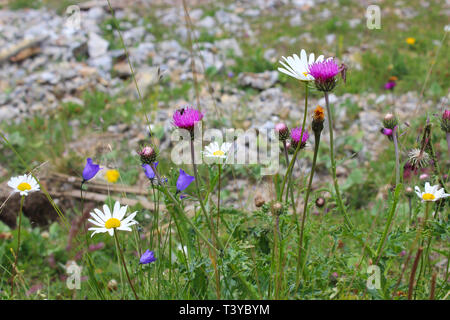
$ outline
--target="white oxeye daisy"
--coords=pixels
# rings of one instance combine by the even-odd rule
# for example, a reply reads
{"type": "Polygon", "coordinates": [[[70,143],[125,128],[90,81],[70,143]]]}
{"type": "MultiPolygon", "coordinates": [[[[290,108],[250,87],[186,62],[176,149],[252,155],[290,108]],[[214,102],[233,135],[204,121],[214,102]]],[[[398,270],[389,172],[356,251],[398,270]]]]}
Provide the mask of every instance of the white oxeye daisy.
{"type": "Polygon", "coordinates": [[[446,194],[443,188],[442,188],[438,190],[439,186],[440,185],[431,186],[428,181],[427,183],[426,181],[424,192],[421,192],[419,187],[415,185],[415,191],[418,197],[422,199],[422,202],[429,201],[433,201],[433,202],[446,197],[450,196],[450,194],[446,194]]]}
{"type": "Polygon", "coordinates": [[[124,219],[128,206],[124,206],[122,207],[118,201],[116,201],[114,207],[112,215],[110,209],[106,204],[103,207],[103,212],[98,209],[94,209],[94,212],[90,212],[90,214],[93,219],[88,219],[88,221],[98,227],[92,227],[87,230],[94,230],[91,236],[91,238],[94,234],[107,232],[113,237],[115,229],[125,231],[132,231],[130,226],[139,223],[133,219],[137,212],[133,212],[124,219]]]}
{"type": "Polygon", "coordinates": [[[223,143],[219,148],[219,144],[216,142],[212,142],[210,145],[205,147],[204,155],[207,157],[218,159],[225,159],[227,158],[227,154],[232,145],[231,143],[226,143],[228,142],[223,143]]]}
{"type": "Polygon", "coordinates": [[[27,196],[29,192],[39,191],[40,187],[38,183],[34,177],[30,174],[31,175],[25,175],[14,177],[11,178],[8,182],[8,186],[12,188],[13,189],[13,193],[19,192],[21,196],[27,196]]]}
{"type": "Polygon", "coordinates": [[[309,65],[318,62],[322,62],[325,56],[321,55],[316,59],[314,53],[309,54],[309,60],[306,53],[305,49],[301,49],[300,57],[296,54],[286,57],[282,56],[286,63],[280,60],[279,62],[283,65],[284,68],[278,68],[279,71],[297,79],[303,81],[313,81],[316,79],[311,75],[309,73],[309,65]]]}

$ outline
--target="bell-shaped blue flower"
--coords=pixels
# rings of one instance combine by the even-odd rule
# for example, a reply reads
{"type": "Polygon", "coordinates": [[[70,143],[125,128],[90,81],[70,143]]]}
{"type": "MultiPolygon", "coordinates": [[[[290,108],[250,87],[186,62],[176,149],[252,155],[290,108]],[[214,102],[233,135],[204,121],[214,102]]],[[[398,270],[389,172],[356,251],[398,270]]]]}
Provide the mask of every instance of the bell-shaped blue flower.
{"type": "MultiPolygon", "coordinates": [[[[152,168],[149,164],[142,164],[142,166],[146,175],[148,179],[153,179],[155,178],[155,174],[152,168]]],[[[155,170],[159,162],[154,162],[155,170]]]]}
{"type": "Polygon", "coordinates": [[[83,182],[85,182],[91,179],[97,174],[100,169],[101,171],[100,165],[96,164],[94,164],[91,158],[87,158],[86,164],[84,168],[82,176],[83,176],[83,182]]]}
{"type": "Polygon", "coordinates": [[[182,191],[186,189],[195,179],[194,177],[187,174],[181,169],[180,170],[180,174],[177,181],[176,185],[177,189],[177,193],[182,191]]]}

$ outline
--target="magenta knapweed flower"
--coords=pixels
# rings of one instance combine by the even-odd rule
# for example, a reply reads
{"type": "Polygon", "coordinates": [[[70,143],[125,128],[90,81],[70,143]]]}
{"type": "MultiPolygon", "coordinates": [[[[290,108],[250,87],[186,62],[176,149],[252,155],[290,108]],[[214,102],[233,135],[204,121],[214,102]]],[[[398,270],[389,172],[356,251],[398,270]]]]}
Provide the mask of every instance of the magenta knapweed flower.
{"type": "Polygon", "coordinates": [[[192,108],[186,107],[176,111],[173,115],[173,117],[174,125],[178,127],[179,128],[181,128],[189,130],[193,130],[194,127],[197,122],[201,121],[204,115],[198,110],[192,108]]]}
{"type": "Polygon", "coordinates": [[[384,89],[388,90],[392,90],[396,85],[396,82],[394,81],[389,81],[384,85],[384,89]]]}
{"type": "Polygon", "coordinates": [[[333,59],[331,58],[324,61],[314,63],[309,66],[309,74],[314,77],[316,86],[318,90],[323,91],[331,91],[335,87],[336,81],[336,76],[342,71],[333,59]]]}
{"type": "Polygon", "coordinates": [[[393,130],[388,128],[383,128],[382,133],[387,136],[392,136],[393,130]]]}
{"type": "Polygon", "coordinates": [[[291,130],[291,140],[292,146],[293,148],[297,148],[297,146],[300,140],[300,138],[302,139],[300,148],[303,148],[305,145],[309,137],[309,134],[307,130],[304,130],[303,135],[302,137],[302,127],[298,127],[291,130]]]}

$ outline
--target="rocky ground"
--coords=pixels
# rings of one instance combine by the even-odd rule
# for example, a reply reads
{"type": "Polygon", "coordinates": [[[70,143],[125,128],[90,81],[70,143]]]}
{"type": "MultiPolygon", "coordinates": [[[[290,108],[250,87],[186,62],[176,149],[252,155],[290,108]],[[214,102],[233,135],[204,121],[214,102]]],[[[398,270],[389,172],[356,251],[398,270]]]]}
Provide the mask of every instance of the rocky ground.
{"type": "MultiPolygon", "coordinates": [[[[217,117],[223,117],[225,127],[271,129],[279,121],[299,125],[304,111],[303,101],[282,87],[276,67],[281,55],[289,55],[295,52],[286,52],[281,48],[263,48],[263,57],[274,68],[258,73],[246,72],[234,73],[229,71],[244,54],[242,47],[244,41],[259,46],[251,21],[263,15],[272,15],[282,8],[288,8],[282,18],[287,19],[292,27],[304,26],[304,18],[312,8],[326,2],[319,0],[259,0],[220,3],[212,15],[206,8],[191,8],[189,14],[194,27],[193,32],[186,27],[184,10],[181,1],[112,1],[113,6],[136,76],[141,93],[144,97],[162,82],[168,92],[195,78],[200,83],[198,100],[205,115],[206,124],[212,126],[217,117]],[[218,73],[225,72],[230,81],[215,81],[208,78],[208,69],[218,73]],[[195,58],[191,61],[190,36],[194,39],[193,51],[195,58]],[[154,20],[149,19],[138,13],[150,11],[154,20]]],[[[94,90],[136,101],[138,96],[131,78],[131,72],[117,32],[112,28],[110,11],[105,1],[89,1],[80,4],[80,28],[69,24],[67,18],[48,8],[14,10],[0,9],[0,115],[0,122],[20,122],[26,117],[47,115],[57,111],[61,104],[68,102],[85,105],[81,97],[85,91],[94,90]]],[[[336,136],[356,135],[362,147],[355,150],[348,146],[348,155],[364,166],[386,148],[386,138],[378,133],[387,104],[406,122],[422,108],[431,108],[435,102],[425,99],[421,101],[419,89],[399,95],[367,93],[331,95],[330,100],[336,111],[336,136]],[[350,106],[357,112],[349,114],[350,106]]],[[[193,85],[187,93],[188,98],[169,94],[169,101],[157,101],[158,112],[150,115],[153,121],[162,125],[169,137],[173,111],[187,103],[197,105],[196,89],[193,85]]],[[[145,126],[145,119],[141,117],[132,125],[124,127],[119,123],[108,128],[109,132],[126,134],[128,139],[141,135],[145,126]]],[[[354,69],[362,67],[351,58],[366,45],[347,49],[342,58],[354,69]]],[[[299,43],[298,49],[308,46],[308,42],[312,41],[310,33],[304,33],[297,39],[288,37],[283,41],[299,43]]],[[[365,22],[363,16],[349,20],[350,28],[355,28],[365,22]]],[[[330,19],[333,11],[325,9],[316,14],[318,19],[330,19]]],[[[317,95],[310,98],[310,106],[324,105],[324,100],[317,95]]],[[[415,17],[415,10],[408,8],[398,13],[411,19],[415,17]]],[[[341,162],[340,175],[345,178],[350,171],[341,162]]],[[[326,43],[336,43],[336,36],[331,33],[326,36],[326,43]]],[[[439,101],[440,106],[448,105],[448,94],[439,101]]],[[[202,5],[206,1],[189,1],[190,5],[202,5]]],[[[339,6],[339,1],[328,1],[331,7],[339,6]]],[[[323,141],[328,143],[328,133],[326,128],[323,141]]],[[[169,146],[169,141],[162,140],[161,147],[169,146]]],[[[308,171],[310,164],[299,162],[308,171]]],[[[263,27],[270,33],[270,23],[263,27]]],[[[71,124],[75,127],[81,125],[74,120],[71,124]]],[[[324,179],[318,174],[317,181],[324,179]]]]}

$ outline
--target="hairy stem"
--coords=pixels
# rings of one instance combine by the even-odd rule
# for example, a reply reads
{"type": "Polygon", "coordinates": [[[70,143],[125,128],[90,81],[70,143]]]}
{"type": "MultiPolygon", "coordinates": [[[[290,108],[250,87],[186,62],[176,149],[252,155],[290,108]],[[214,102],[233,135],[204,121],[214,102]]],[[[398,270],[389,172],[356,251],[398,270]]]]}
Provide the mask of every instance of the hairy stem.
{"type": "Polygon", "coordinates": [[[328,116],[329,131],[330,139],[330,154],[332,169],[333,182],[339,209],[343,213],[346,224],[349,229],[353,230],[353,226],[349,218],[342,200],[339,189],[339,186],[336,174],[336,164],[334,152],[333,128],[332,114],[330,108],[329,101],[328,92],[324,92],[325,99],[328,116]]]}

